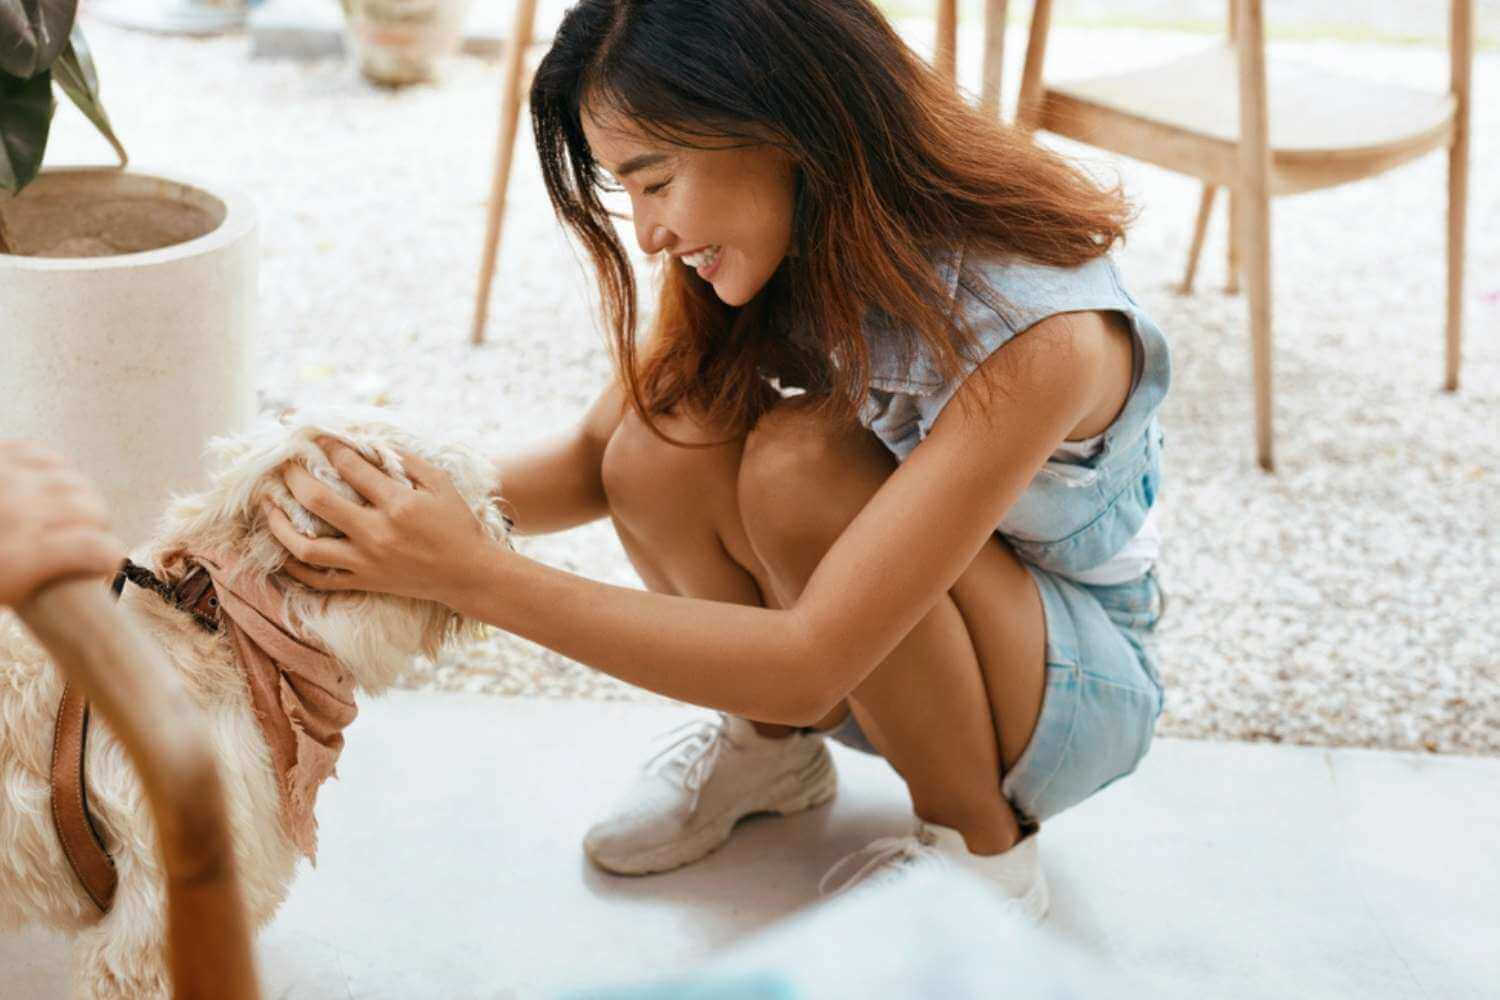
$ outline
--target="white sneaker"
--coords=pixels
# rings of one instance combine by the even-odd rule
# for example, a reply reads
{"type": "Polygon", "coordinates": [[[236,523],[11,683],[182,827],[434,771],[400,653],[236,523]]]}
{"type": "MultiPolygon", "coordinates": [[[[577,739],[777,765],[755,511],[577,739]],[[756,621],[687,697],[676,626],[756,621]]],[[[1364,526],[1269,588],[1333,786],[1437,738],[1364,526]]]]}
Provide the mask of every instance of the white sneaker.
{"type": "Polygon", "coordinates": [[[590,829],[584,839],[585,854],[598,866],[613,873],[638,875],[670,870],[702,858],[725,843],[740,820],[755,813],[791,814],[826,802],[836,794],[836,773],[821,734],[800,732],[781,738],[762,737],[747,720],[721,713],[716,719],[698,719],[664,735],[681,734],[651,758],[609,816],[590,829]]]}
{"type": "Polygon", "coordinates": [[[820,882],[820,894],[836,896],[858,886],[861,891],[896,881],[926,866],[954,867],[977,874],[994,887],[1033,923],[1041,923],[1049,908],[1050,894],[1038,860],[1037,833],[1029,834],[1007,851],[997,855],[983,856],[971,854],[959,831],[935,824],[918,821],[915,831],[910,835],[881,838],[842,859],[831,868],[820,882]],[[840,872],[862,859],[864,863],[833,892],[828,894],[828,885],[840,872]]]}

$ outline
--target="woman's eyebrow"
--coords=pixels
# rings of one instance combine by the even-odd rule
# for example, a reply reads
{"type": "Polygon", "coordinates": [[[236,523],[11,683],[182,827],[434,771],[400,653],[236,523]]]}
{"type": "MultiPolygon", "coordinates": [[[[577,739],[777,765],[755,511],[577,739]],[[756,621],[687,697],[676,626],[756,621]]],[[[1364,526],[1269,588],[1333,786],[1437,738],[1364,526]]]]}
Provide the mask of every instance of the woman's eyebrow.
{"type": "Polygon", "coordinates": [[[653,152],[639,155],[631,158],[612,173],[618,178],[622,178],[630,174],[668,159],[668,154],[663,152],[653,152]]]}

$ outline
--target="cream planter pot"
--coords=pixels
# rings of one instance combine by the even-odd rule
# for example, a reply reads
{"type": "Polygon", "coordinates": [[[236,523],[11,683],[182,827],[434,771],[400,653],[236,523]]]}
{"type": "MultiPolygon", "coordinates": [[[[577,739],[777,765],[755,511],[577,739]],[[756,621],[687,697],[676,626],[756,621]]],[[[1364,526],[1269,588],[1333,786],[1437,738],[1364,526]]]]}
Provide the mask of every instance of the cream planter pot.
{"type": "Polygon", "coordinates": [[[459,49],[471,0],[345,0],[347,32],[361,71],[368,80],[387,86],[400,86],[434,79],[440,63],[459,49]]]}
{"type": "Polygon", "coordinates": [[[0,205],[19,254],[0,254],[0,437],[31,438],[59,451],[95,482],[109,503],[117,535],[132,548],[146,540],[170,495],[207,486],[204,448],[210,437],[243,430],[256,414],[252,362],[258,259],[257,221],[247,198],[169,176],[95,169],[46,170],[16,198],[0,205]]]}

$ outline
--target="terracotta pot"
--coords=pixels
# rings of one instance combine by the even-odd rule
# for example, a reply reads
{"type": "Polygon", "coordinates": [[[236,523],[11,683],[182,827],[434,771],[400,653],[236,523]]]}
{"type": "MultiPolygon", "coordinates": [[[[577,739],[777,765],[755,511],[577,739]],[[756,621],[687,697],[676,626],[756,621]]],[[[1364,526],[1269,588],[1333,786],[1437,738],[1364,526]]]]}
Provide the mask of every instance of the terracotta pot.
{"type": "Polygon", "coordinates": [[[258,266],[257,220],[249,200],[238,194],[163,175],[90,168],[46,170],[16,198],[0,204],[18,254],[0,254],[0,436],[36,439],[63,454],[96,482],[110,504],[115,531],[130,547],[146,540],[171,493],[200,490],[207,485],[203,452],[209,437],[244,430],[255,414],[252,348],[258,266]]]}
{"type": "Polygon", "coordinates": [[[345,0],[350,46],[365,77],[381,85],[398,86],[433,79],[442,60],[457,52],[471,0],[345,0]]]}

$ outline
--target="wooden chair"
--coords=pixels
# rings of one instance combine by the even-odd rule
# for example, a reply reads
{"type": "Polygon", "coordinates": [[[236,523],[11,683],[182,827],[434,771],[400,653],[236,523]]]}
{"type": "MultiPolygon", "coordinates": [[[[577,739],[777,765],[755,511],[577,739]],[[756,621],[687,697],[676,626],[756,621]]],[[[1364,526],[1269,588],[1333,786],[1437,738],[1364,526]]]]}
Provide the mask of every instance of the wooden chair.
{"type": "MultiPolygon", "coordinates": [[[[980,107],[997,115],[1000,109],[1000,93],[1008,0],[985,0],[984,47],[982,78],[980,93],[980,107]]],[[[956,60],[958,20],[958,0],[937,0],[937,30],[934,51],[934,66],[951,80],[957,81],[956,60]]]]}
{"type": "Polygon", "coordinates": [[[77,685],[121,741],[137,767],[156,821],[166,880],[170,961],[175,996],[181,1000],[253,1000],[259,995],[251,953],[249,928],[235,876],[222,788],[205,721],[176,674],[167,669],[129,620],[113,606],[101,581],[73,579],[49,585],[15,609],[70,683],[77,685]]]}
{"type": "Polygon", "coordinates": [[[507,44],[500,105],[500,126],[490,199],[471,339],[476,346],[483,343],[490,294],[499,248],[503,216],[523,100],[526,93],[525,53],[533,38],[537,0],[517,0],[512,28],[507,44]]]}
{"type": "MultiPolygon", "coordinates": [[[[527,87],[524,54],[534,35],[536,0],[518,0],[507,52],[500,105],[501,119],[471,337],[472,344],[482,344],[503,221],[503,216],[521,109],[527,87]]],[[[998,115],[1007,0],[986,0],[985,49],[981,105],[998,115]]],[[[956,79],[957,0],[938,0],[938,25],[935,49],[935,65],[951,79],[956,79]]]]}
{"type": "Polygon", "coordinates": [[[1446,390],[1457,390],[1460,370],[1474,0],[1450,0],[1450,85],[1447,93],[1423,93],[1377,81],[1352,80],[1312,67],[1266,61],[1262,0],[1231,0],[1229,43],[1153,68],[1050,85],[1041,82],[1052,0],[1036,0],[1024,67],[1018,114],[1019,123],[1201,178],[1205,184],[1183,286],[1190,287],[1215,192],[1220,186],[1230,189],[1230,291],[1243,264],[1248,287],[1254,368],[1257,459],[1264,470],[1273,471],[1270,197],[1340,184],[1378,174],[1440,147],[1448,149],[1449,169],[1446,390]]]}

